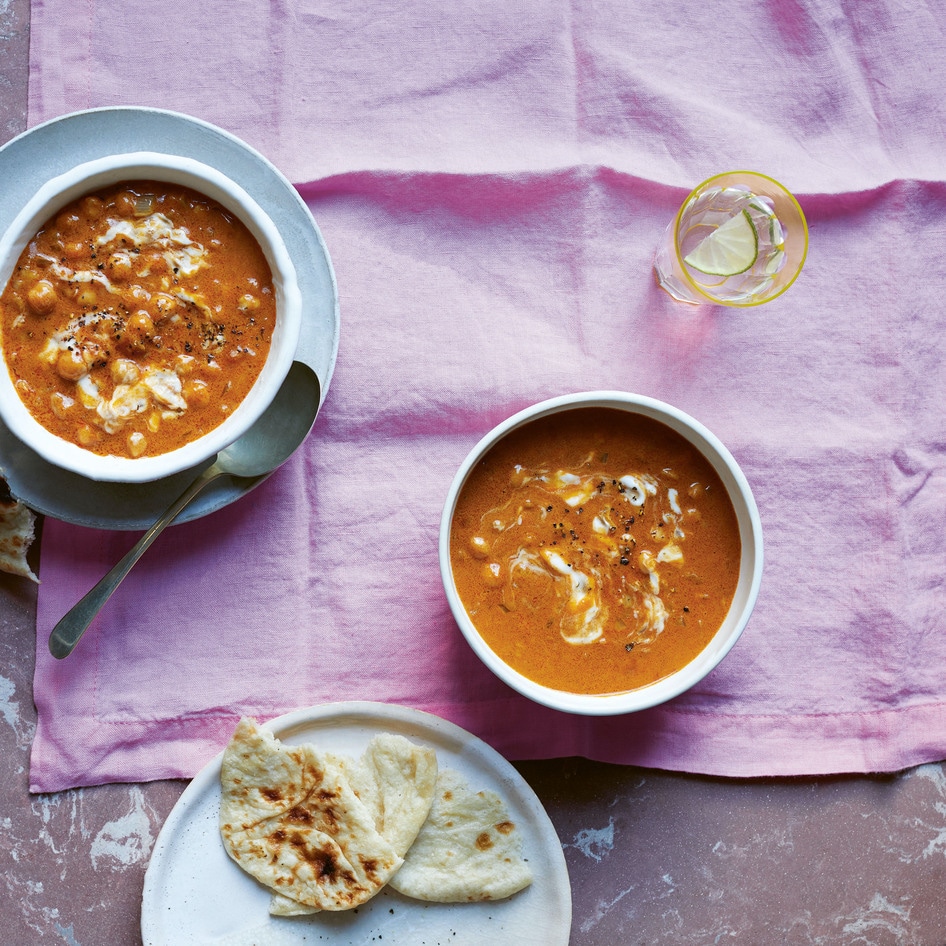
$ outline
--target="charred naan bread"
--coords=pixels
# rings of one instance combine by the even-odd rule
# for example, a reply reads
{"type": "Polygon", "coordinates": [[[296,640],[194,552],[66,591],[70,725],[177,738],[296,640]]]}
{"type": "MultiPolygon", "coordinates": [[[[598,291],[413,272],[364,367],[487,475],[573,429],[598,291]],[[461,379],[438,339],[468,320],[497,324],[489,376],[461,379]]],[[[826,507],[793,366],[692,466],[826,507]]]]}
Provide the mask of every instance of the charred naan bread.
{"type": "Polygon", "coordinates": [[[390,881],[390,887],[407,896],[425,901],[454,902],[495,900],[506,898],[528,886],[532,879],[531,871],[521,855],[521,836],[517,826],[510,818],[501,797],[490,791],[471,791],[462,775],[448,769],[439,772],[434,798],[428,818],[407,854],[401,867],[390,881]]]}
{"type": "Polygon", "coordinates": [[[321,910],[346,910],[368,901],[385,885],[403,861],[391,844],[377,831],[372,814],[355,793],[346,777],[342,760],[310,745],[292,746],[281,744],[272,734],[259,728],[253,720],[242,718],[224,754],[221,773],[222,792],[220,830],[227,852],[241,867],[265,885],[299,903],[321,910]]]}
{"type": "Polygon", "coordinates": [[[34,538],[35,528],[35,517],[31,510],[20,502],[0,500],[0,570],[29,579],[37,583],[40,581],[28,564],[26,556],[34,538]]]}
{"type": "MultiPolygon", "coordinates": [[[[378,832],[391,844],[396,854],[402,858],[409,850],[429,813],[434,795],[438,768],[435,750],[420,746],[399,735],[384,733],[373,737],[363,755],[355,762],[343,760],[342,767],[355,793],[366,807],[378,832]]],[[[318,911],[282,893],[275,893],[271,900],[269,913],[282,916],[304,915],[318,911]]]]}

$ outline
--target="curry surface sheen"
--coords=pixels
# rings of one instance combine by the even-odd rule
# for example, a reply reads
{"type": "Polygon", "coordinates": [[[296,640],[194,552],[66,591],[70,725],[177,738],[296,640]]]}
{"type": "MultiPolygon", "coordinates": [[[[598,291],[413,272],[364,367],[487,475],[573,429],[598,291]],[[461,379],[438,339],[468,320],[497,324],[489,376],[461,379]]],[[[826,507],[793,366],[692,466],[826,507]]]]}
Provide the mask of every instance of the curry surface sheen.
{"type": "Polygon", "coordinates": [[[729,608],[738,582],[741,547],[737,520],[730,498],[712,466],[687,440],[662,423],[629,411],[607,408],[578,408],[539,418],[509,433],[472,469],[457,502],[451,535],[451,563],[458,593],[474,625],[497,655],[525,676],[550,688],[577,693],[613,693],[641,687],[671,674],[695,658],[719,628],[729,608]]]}
{"type": "Polygon", "coordinates": [[[27,245],[0,299],[0,322],[5,360],[19,395],[34,417],[52,433],[96,453],[135,457],[165,453],[199,437],[221,424],[246,396],[264,366],[275,324],[276,304],[271,273],[262,250],[243,223],[212,200],[188,188],[157,182],[126,182],[77,199],[48,221],[27,245]]]}

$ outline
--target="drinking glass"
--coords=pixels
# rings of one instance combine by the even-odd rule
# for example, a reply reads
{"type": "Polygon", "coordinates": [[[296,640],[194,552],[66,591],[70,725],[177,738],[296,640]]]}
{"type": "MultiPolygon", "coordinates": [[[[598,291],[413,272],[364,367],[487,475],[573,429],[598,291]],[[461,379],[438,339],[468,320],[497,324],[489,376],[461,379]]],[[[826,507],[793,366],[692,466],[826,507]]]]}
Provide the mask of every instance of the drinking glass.
{"type": "Polygon", "coordinates": [[[799,202],[782,184],[763,174],[744,170],[717,174],[698,185],[684,201],[656,253],[654,268],[658,284],[677,300],[694,304],[709,303],[733,306],[751,306],[768,302],[784,292],[799,275],[808,251],[808,226],[799,202]]]}

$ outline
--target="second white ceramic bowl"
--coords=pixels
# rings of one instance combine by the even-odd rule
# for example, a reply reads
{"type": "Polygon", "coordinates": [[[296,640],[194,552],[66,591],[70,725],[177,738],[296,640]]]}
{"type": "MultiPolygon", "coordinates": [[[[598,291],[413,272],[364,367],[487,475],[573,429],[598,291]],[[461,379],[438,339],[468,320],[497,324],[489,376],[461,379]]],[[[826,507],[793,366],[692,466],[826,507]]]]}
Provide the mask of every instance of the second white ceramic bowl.
{"type": "Polygon", "coordinates": [[[763,562],[762,530],[758,510],[750,486],[734,458],[720,440],[694,418],[666,403],[643,396],[616,391],[599,391],[567,395],[538,403],[518,413],[495,427],[472,449],[460,467],[447,494],[440,525],[439,560],[442,579],[450,608],[464,637],[482,662],[509,686],[538,703],[566,712],[589,715],[617,715],[643,710],[670,700],[694,686],[721,662],[735,644],[747,624],[759,592],[763,562]],[[549,414],[587,407],[603,407],[632,412],[658,420],[684,437],[708,459],[726,487],[736,513],[742,546],[739,578],[729,613],[710,642],[696,658],[675,673],[645,687],[619,693],[599,695],[564,692],[534,682],[503,661],[483,639],[461,601],[453,578],[450,551],[450,536],[456,503],[473,468],[493,446],[510,432],[549,414]]]}

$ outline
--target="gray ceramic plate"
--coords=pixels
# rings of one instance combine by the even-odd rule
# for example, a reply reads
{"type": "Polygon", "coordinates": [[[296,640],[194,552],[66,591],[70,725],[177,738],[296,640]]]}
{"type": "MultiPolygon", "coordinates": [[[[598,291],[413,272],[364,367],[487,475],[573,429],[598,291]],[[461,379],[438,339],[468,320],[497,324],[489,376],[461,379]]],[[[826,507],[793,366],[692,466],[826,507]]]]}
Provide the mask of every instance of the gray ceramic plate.
{"type": "MultiPolygon", "coordinates": [[[[32,128],[0,148],[0,231],[5,230],[39,185],[76,164],[121,151],[151,151],[177,154],[198,159],[223,171],[250,193],[279,227],[296,268],[304,300],[303,327],[297,357],[315,370],[321,382],[323,402],[333,373],[339,338],[339,312],[336,282],[328,252],[310,212],[292,185],[267,159],[234,136],[206,122],[165,110],[131,107],[113,107],[73,113],[32,128]]],[[[181,492],[197,472],[189,471],[151,483],[130,485],[94,482],[49,464],[19,441],[0,422],[0,473],[7,481],[13,495],[38,512],[79,525],[118,530],[146,529],[181,492]]],[[[226,506],[251,490],[259,481],[235,481],[224,478],[211,485],[180,518],[183,523],[226,506]]]]}

